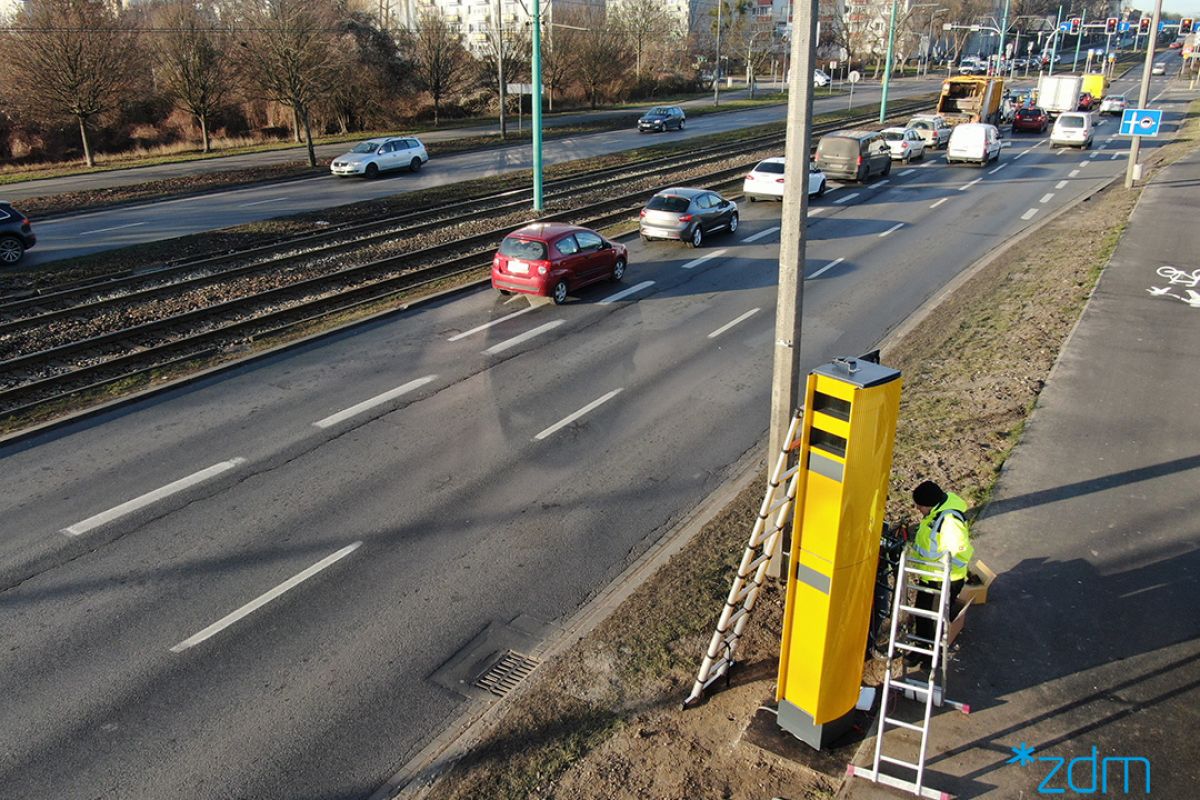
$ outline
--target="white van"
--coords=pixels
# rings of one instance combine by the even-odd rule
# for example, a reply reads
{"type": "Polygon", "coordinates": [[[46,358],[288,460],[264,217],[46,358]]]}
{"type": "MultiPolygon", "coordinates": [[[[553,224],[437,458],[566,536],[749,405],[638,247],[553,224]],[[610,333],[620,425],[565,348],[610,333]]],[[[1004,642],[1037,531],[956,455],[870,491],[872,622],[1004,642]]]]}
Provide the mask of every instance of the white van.
{"type": "Polygon", "coordinates": [[[1094,128],[1091,114],[1082,112],[1069,112],[1059,115],[1053,127],[1050,138],[1051,149],[1061,146],[1077,146],[1084,150],[1092,147],[1094,128]]]}
{"type": "Polygon", "coordinates": [[[1001,149],[999,132],[995,125],[983,123],[962,123],[953,128],[947,148],[947,163],[964,162],[977,163],[982,166],[999,157],[1001,149]]]}

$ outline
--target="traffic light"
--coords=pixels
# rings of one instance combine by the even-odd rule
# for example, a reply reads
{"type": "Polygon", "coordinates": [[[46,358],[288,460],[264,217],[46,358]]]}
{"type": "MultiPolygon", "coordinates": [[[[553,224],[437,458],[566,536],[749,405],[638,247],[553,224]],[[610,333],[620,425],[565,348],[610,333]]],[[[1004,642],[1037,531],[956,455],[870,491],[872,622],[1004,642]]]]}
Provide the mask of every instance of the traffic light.
{"type": "Polygon", "coordinates": [[[1138,35],[1148,35],[1150,32],[1152,19],[1147,17],[1144,17],[1139,20],[1138,35]]]}
{"type": "Polygon", "coordinates": [[[1105,29],[1106,34],[1114,34],[1117,30],[1118,18],[1113,17],[1106,18],[1105,29]]]}
{"type": "Polygon", "coordinates": [[[1179,34],[1182,35],[1191,33],[1193,28],[1193,18],[1183,18],[1180,23],[1179,34]]]}
{"type": "Polygon", "coordinates": [[[1081,24],[1081,18],[1070,18],[1068,33],[1072,35],[1079,35],[1081,24]]]}

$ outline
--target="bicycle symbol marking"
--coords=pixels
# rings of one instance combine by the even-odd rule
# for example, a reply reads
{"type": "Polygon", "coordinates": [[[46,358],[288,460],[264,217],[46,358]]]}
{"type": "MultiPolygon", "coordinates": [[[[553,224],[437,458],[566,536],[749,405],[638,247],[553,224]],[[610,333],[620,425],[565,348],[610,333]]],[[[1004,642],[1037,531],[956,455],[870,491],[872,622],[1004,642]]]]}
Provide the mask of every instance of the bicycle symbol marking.
{"type": "Polygon", "coordinates": [[[1168,280],[1170,285],[1163,287],[1153,286],[1146,291],[1154,297],[1167,297],[1179,300],[1194,308],[1200,309],[1200,293],[1195,289],[1200,286],[1200,268],[1193,270],[1189,272],[1169,265],[1163,265],[1156,270],[1157,275],[1168,280]],[[1186,295],[1180,294],[1172,290],[1172,286],[1178,286],[1186,290],[1186,295]]]}

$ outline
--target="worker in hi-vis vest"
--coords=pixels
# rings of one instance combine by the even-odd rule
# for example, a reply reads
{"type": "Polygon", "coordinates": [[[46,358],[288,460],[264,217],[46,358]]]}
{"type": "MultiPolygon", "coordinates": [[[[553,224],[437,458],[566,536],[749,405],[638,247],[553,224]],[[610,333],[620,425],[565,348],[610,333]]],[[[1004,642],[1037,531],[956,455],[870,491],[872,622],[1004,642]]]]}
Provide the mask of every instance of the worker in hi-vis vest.
{"type": "MultiPolygon", "coordinates": [[[[908,543],[908,557],[911,566],[939,573],[942,569],[941,559],[948,551],[950,560],[949,604],[953,605],[967,578],[969,562],[973,554],[969,528],[965,516],[968,506],[959,495],[945,492],[935,482],[926,480],[913,490],[912,498],[923,517],[915,536],[908,543]]],[[[916,616],[914,620],[916,635],[932,642],[936,633],[935,620],[916,616]]],[[[915,606],[927,610],[936,610],[937,595],[918,590],[915,606]]],[[[930,666],[930,657],[910,652],[906,657],[907,663],[926,667],[930,666]]]]}

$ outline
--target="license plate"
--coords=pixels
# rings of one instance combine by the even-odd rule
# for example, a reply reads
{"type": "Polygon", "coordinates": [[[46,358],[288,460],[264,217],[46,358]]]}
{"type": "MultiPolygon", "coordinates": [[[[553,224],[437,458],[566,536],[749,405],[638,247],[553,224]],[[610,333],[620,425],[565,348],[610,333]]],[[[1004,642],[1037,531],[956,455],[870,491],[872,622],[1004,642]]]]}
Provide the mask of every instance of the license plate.
{"type": "Polygon", "coordinates": [[[528,274],[529,270],[529,266],[527,262],[511,260],[508,263],[508,272],[516,274],[528,274]]]}

